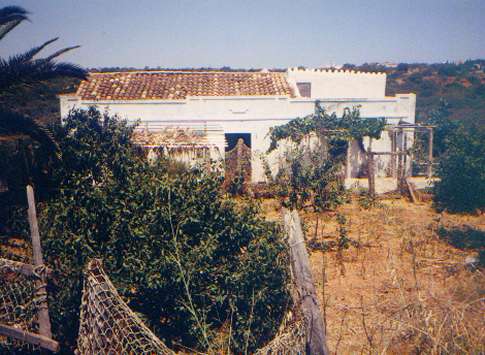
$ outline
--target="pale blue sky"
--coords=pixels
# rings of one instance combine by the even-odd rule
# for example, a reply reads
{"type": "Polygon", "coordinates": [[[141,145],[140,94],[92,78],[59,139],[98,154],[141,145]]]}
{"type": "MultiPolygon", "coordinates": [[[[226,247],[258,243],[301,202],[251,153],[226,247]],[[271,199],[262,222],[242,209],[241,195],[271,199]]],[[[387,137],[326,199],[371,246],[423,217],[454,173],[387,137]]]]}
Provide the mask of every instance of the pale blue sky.
{"type": "Polygon", "coordinates": [[[77,43],[83,47],[63,58],[88,67],[116,66],[153,67],[178,67],[227,66],[244,68],[281,67],[301,65],[311,67],[333,64],[373,62],[437,62],[474,58],[485,58],[485,0],[342,0],[338,1],[284,0],[170,0],[0,0],[1,5],[20,5],[30,11],[31,22],[23,23],[3,40],[0,46],[0,56],[10,55],[27,49],[53,37],[60,36],[61,40],[52,49],[77,43]]]}

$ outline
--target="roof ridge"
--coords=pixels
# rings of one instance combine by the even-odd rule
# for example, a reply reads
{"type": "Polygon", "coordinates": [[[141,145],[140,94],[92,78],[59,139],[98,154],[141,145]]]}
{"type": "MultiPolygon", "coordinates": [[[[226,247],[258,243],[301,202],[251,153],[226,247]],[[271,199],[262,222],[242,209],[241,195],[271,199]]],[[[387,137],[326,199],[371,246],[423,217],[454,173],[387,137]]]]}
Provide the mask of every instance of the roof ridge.
{"type": "Polygon", "coordinates": [[[95,75],[102,74],[116,74],[147,73],[151,74],[164,73],[171,73],[184,74],[188,73],[207,74],[215,73],[228,74],[275,74],[284,75],[286,72],[267,71],[269,72],[255,71],[227,71],[217,70],[209,71],[211,70],[206,71],[194,70],[129,70],[125,71],[113,71],[105,72],[89,71],[88,74],[97,74],[95,75]]]}
{"type": "Polygon", "coordinates": [[[294,97],[294,91],[288,82],[285,73],[275,72],[257,72],[191,71],[162,71],[100,72],[90,73],[89,77],[80,83],[76,95],[85,100],[131,100],[156,99],[179,100],[194,96],[281,96],[294,97]]]}

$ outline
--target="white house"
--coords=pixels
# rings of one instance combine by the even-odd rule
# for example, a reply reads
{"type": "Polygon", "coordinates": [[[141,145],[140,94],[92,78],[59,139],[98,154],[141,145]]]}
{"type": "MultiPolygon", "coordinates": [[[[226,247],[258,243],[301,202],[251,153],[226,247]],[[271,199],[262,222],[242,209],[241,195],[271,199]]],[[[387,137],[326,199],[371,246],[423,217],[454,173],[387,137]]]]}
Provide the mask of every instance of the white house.
{"type": "MultiPolygon", "coordinates": [[[[298,69],[291,68],[284,72],[272,72],[265,70],[258,72],[182,71],[146,71],[91,73],[88,80],[81,82],[76,94],[60,95],[61,116],[65,117],[71,108],[85,108],[94,105],[132,121],[141,120],[141,126],[147,132],[176,127],[185,127],[206,136],[205,144],[211,145],[224,158],[224,149],[242,137],[252,151],[252,181],[257,182],[265,180],[261,158],[261,154],[266,152],[269,146],[269,128],[286,123],[292,119],[313,113],[315,101],[319,100],[327,111],[342,114],[344,108],[358,106],[363,117],[375,118],[384,117],[391,126],[400,122],[415,123],[415,94],[401,94],[391,97],[386,96],[386,73],[369,73],[341,70],[298,69]]],[[[358,177],[363,163],[359,145],[353,143],[348,159],[347,178],[358,177]]],[[[373,142],[373,151],[391,151],[391,140],[385,131],[380,139],[373,142]]],[[[385,174],[385,156],[378,167],[379,174],[385,174]]],[[[270,166],[275,167],[277,157],[270,156],[270,166]]]]}

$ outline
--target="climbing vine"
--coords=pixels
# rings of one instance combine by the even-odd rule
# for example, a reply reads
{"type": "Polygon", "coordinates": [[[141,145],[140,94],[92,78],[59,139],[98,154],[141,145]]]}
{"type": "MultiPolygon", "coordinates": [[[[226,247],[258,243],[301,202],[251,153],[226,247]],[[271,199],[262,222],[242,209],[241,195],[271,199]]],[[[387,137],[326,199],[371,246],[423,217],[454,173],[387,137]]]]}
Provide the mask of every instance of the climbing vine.
{"type": "Polygon", "coordinates": [[[286,150],[283,155],[283,161],[274,179],[268,179],[282,200],[283,204],[293,208],[302,208],[309,204],[316,210],[327,209],[332,209],[348,199],[343,184],[343,163],[349,141],[356,140],[361,143],[364,137],[379,139],[385,126],[385,118],[362,118],[358,107],[346,108],[340,117],[336,113],[328,114],[321,104],[317,101],[314,114],[292,120],[286,124],[272,128],[270,132],[270,146],[268,153],[274,151],[278,146],[279,142],[286,141],[286,150]]]}
{"type": "Polygon", "coordinates": [[[270,152],[277,148],[279,140],[288,139],[295,143],[301,143],[302,139],[312,134],[316,134],[320,138],[329,138],[346,141],[355,140],[360,140],[364,137],[369,137],[379,139],[382,131],[385,126],[385,118],[365,118],[360,116],[360,111],[358,107],[349,108],[345,108],[342,116],[338,116],[335,112],[329,115],[318,100],[315,105],[315,112],[302,118],[297,118],[292,120],[286,124],[274,127],[270,131],[270,137],[271,141],[269,151],[270,152]]]}

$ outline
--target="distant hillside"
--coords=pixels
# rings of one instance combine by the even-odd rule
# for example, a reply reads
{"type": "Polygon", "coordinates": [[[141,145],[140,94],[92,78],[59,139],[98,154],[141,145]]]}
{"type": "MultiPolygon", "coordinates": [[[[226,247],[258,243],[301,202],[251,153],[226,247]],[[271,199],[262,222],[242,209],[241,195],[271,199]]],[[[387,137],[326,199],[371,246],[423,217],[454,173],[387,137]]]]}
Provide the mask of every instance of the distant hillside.
{"type": "Polygon", "coordinates": [[[449,104],[452,118],[461,120],[468,125],[477,124],[481,129],[485,129],[485,60],[474,60],[458,64],[449,63],[437,64],[400,64],[394,68],[390,68],[377,64],[367,64],[360,66],[345,65],[346,67],[358,70],[375,71],[383,71],[388,74],[387,95],[394,95],[398,93],[417,93],[417,121],[421,120],[433,109],[437,107],[441,98],[445,99],[449,104]]]}
{"type": "MultiPolygon", "coordinates": [[[[358,66],[347,64],[343,68],[367,71],[383,71],[388,74],[387,95],[414,92],[417,96],[417,120],[422,120],[433,109],[437,107],[441,98],[445,99],[450,105],[452,117],[463,121],[468,125],[478,124],[481,129],[485,129],[485,60],[475,60],[457,64],[448,63],[440,64],[400,64],[392,68],[378,64],[366,64],[358,66]]],[[[56,81],[24,93],[18,97],[11,100],[11,104],[21,111],[39,118],[44,121],[59,120],[59,105],[57,93],[62,92],[73,92],[78,82],[72,79],[65,79],[56,81]]],[[[236,69],[228,67],[220,68],[197,68],[201,70],[241,71],[245,69],[236,69]]],[[[96,71],[113,71],[133,70],[137,68],[117,68],[101,68],[96,71]]],[[[141,70],[159,70],[162,68],[144,68],[141,70]]],[[[255,71],[261,69],[250,69],[247,71],[255,71]]],[[[279,71],[284,69],[273,69],[279,71]]]]}
{"type": "Polygon", "coordinates": [[[79,79],[68,78],[64,79],[57,79],[41,85],[30,88],[24,88],[22,91],[15,95],[6,99],[2,104],[20,113],[28,115],[37,119],[44,123],[53,122],[60,120],[60,106],[58,96],[59,93],[66,93],[75,91],[79,82],[79,79]]]}

